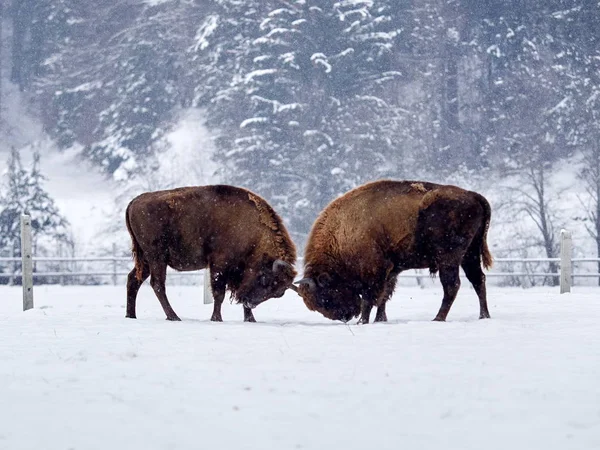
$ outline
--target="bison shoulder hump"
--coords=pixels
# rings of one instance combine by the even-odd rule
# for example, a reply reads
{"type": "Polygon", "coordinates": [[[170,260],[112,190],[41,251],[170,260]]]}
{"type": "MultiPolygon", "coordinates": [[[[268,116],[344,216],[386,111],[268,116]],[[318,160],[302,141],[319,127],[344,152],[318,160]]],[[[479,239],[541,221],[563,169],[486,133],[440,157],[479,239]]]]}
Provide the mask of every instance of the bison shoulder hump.
{"type": "Polygon", "coordinates": [[[423,193],[427,192],[427,190],[423,184],[424,183],[416,182],[415,183],[411,183],[411,188],[419,192],[423,193]]]}
{"type": "Polygon", "coordinates": [[[262,224],[273,231],[279,230],[279,224],[277,223],[268,207],[265,205],[263,200],[257,196],[249,192],[248,195],[249,199],[253,202],[257,209],[259,214],[259,219],[262,224]]]}

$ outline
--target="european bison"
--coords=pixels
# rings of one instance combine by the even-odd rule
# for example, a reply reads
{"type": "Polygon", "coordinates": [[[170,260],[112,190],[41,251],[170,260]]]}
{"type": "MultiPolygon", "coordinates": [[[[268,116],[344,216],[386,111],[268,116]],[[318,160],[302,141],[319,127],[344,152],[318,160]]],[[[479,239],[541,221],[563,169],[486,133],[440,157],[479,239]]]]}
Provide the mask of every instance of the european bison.
{"type": "Polygon", "coordinates": [[[299,282],[298,292],[310,310],[316,310],[329,319],[347,321],[361,314],[359,323],[368,323],[372,306],[378,306],[375,321],[386,321],[386,303],[394,291],[397,275],[405,269],[428,268],[433,276],[438,270],[444,293],[441,307],[434,320],[441,321],[445,320],[460,287],[459,266],[463,267],[479,298],[480,306],[480,318],[489,318],[486,296],[485,276],[481,267],[490,268],[493,261],[486,242],[491,213],[490,205],[482,195],[453,186],[416,181],[397,181],[383,180],[366,184],[350,191],[332,202],[323,210],[313,226],[306,246],[304,276],[299,282]]]}
{"type": "Polygon", "coordinates": [[[211,321],[222,321],[221,308],[227,287],[231,292],[232,297],[244,306],[244,321],[255,322],[251,309],[270,298],[281,297],[289,286],[297,290],[292,284],[296,272],[293,266],[296,258],[296,250],[280,218],[266,201],[257,195],[245,189],[224,185],[187,187],[141,194],[130,202],[126,211],[126,224],[131,237],[135,267],[128,275],[126,317],[136,318],[136,297],[141,284],[151,275],[150,283],[163,308],[168,320],[180,320],[169,303],[165,289],[167,265],[179,271],[189,271],[210,268],[211,285],[214,298],[214,308],[211,321]]]}

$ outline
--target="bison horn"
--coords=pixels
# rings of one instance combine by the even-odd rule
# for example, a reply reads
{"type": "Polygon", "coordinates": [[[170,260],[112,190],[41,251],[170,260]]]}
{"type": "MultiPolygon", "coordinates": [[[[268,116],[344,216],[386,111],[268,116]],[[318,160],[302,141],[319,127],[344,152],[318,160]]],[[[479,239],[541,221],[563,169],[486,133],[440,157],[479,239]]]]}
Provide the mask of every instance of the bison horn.
{"type": "Polygon", "coordinates": [[[278,259],[273,262],[272,271],[275,273],[287,269],[293,269],[292,265],[280,259],[278,259]]]}
{"type": "Polygon", "coordinates": [[[302,285],[306,284],[307,285],[308,285],[310,291],[314,291],[316,289],[316,285],[315,281],[311,278],[310,277],[306,277],[302,279],[295,282],[295,284],[302,285]]]}

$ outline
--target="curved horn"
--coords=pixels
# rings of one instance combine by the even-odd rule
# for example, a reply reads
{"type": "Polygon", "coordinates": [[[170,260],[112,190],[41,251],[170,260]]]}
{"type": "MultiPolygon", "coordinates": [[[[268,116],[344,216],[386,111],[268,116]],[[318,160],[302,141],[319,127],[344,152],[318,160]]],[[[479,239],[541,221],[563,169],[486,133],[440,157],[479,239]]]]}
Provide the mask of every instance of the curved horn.
{"type": "Polygon", "coordinates": [[[272,270],[275,273],[282,270],[286,269],[290,270],[294,268],[291,264],[284,261],[280,259],[276,259],[273,263],[272,270]]]}
{"type": "Polygon", "coordinates": [[[310,291],[314,291],[316,289],[316,285],[315,281],[311,278],[310,277],[306,277],[302,279],[295,282],[295,284],[300,285],[308,285],[310,291]]]}

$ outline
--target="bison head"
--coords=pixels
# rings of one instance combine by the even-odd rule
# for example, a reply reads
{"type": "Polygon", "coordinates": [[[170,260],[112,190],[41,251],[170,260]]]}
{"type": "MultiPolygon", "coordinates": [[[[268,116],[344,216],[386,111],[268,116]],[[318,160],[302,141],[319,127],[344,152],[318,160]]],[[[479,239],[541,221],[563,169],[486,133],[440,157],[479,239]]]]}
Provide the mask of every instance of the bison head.
{"type": "Polygon", "coordinates": [[[345,282],[335,274],[333,275],[326,271],[322,271],[316,272],[308,269],[308,276],[296,282],[299,286],[297,292],[302,297],[304,302],[309,309],[320,313],[327,318],[333,320],[340,320],[346,322],[359,315],[361,302],[358,289],[350,283],[345,282]]]}
{"type": "Polygon", "coordinates": [[[257,306],[261,303],[271,298],[277,298],[282,297],[287,289],[291,287],[295,290],[295,286],[292,285],[296,272],[291,264],[280,259],[277,259],[271,263],[263,262],[257,269],[251,270],[246,270],[240,291],[244,293],[239,296],[239,301],[249,308],[253,308],[257,306]]]}

